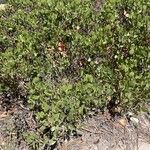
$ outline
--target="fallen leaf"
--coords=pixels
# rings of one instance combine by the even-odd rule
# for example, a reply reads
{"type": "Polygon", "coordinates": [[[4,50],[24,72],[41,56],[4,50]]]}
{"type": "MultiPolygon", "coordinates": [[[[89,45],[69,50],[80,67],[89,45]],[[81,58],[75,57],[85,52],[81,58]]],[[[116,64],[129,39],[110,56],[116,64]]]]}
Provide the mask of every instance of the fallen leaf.
{"type": "Polygon", "coordinates": [[[6,112],[0,112],[0,119],[8,117],[8,113],[6,112]]]}
{"type": "Polygon", "coordinates": [[[125,127],[126,126],[128,122],[126,118],[120,118],[120,120],[119,118],[117,122],[121,125],[125,127]]]}
{"type": "Polygon", "coordinates": [[[124,10],[124,17],[125,15],[128,19],[129,15],[127,12],[127,11],[124,10]]]}
{"type": "Polygon", "coordinates": [[[109,101],[111,101],[112,97],[111,99],[111,96],[108,96],[107,99],[109,101]]]}
{"type": "Polygon", "coordinates": [[[58,43],[58,49],[61,55],[65,57],[66,55],[67,57],[67,53],[65,43],[62,41],[58,43]]]}

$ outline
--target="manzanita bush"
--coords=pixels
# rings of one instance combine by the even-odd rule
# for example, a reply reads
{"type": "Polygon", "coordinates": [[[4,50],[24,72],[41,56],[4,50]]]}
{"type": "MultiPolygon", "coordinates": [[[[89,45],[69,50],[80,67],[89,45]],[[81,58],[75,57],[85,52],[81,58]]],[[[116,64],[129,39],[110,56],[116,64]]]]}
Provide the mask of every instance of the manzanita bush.
{"type": "Polygon", "coordinates": [[[78,127],[79,122],[88,111],[93,108],[101,109],[108,108],[112,112],[117,111],[120,113],[129,110],[140,110],[144,104],[150,102],[150,8],[150,0],[107,0],[102,3],[95,3],[97,1],[85,0],[9,0],[6,10],[0,12],[1,17],[0,20],[0,92],[12,92],[18,99],[20,95],[26,98],[29,107],[35,114],[39,127],[36,133],[29,133],[25,135],[26,139],[34,150],[38,146],[45,144],[54,144],[57,139],[74,130],[78,127]]]}

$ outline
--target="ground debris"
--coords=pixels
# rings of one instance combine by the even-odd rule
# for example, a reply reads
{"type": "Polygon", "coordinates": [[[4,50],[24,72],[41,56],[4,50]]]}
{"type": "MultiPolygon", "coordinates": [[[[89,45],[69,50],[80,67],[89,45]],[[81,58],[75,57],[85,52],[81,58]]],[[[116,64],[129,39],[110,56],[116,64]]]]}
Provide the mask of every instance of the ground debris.
{"type": "Polygon", "coordinates": [[[90,118],[84,122],[85,126],[81,128],[79,132],[83,136],[76,138],[72,138],[68,141],[66,141],[61,145],[59,145],[58,150],[109,150],[107,149],[116,150],[149,150],[150,146],[150,120],[148,120],[148,117],[146,113],[141,114],[135,117],[136,118],[138,119],[137,125],[136,127],[132,121],[131,122],[124,116],[116,119],[108,117],[109,116],[107,113],[101,114],[103,113],[100,113],[96,116],[92,116],[94,117],[90,118]]]}

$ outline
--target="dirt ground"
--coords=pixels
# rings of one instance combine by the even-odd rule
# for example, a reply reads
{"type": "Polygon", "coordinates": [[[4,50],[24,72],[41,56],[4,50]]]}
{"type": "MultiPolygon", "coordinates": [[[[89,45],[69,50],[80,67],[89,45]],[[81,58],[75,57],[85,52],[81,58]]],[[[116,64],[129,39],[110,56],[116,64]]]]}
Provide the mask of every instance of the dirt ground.
{"type": "MultiPolygon", "coordinates": [[[[127,115],[120,117],[112,118],[108,112],[103,113],[99,112],[98,114],[91,117],[87,119],[83,122],[83,126],[77,132],[79,137],[70,137],[70,140],[67,140],[57,146],[54,150],[150,150],[150,115],[147,113],[142,113],[137,116],[136,115],[131,117],[126,117],[127,115]]],[[[34,120],[32,120],[32,113],[25,109],[21,108],[19,109],[17,108],[7,112],[0,111],[0,150],[29,150],[28,145],[24,141],[21,134],[26,130],[34,130],[35,126],[36,126],[34,120]]],[[[44,150],[52,150],[50,147],[44,150]]]]}
{"type": "Polygon", "coordinates": [[[64,142],[59,148],[59,150],[150,150],[150,117],[149,115],[145,113],[141,113],[141,114],[135,117],[131,117],[130,119],[131,121],[128,120],[126,116],[116,118],[116,119],[109,117],[111,116],[107,113],[101,114],[103,113],[99,113],[99,114],[88,119],[84,124],[85,125],[79,132],[82,136],[75,139],[73,139],[73,138],[69,141],[64,142]]]}
{"type": "Polygon", "coordinates": [[[25,131],[30,130],[33,128],[34,128],[34,122],[32,122],[31,112],[30,114],[29,111],[18,109],[14,109],[10,111],[0,111],[0,150],[29,150],[29,148],[26,142],[24,141],[23,136],[22,136],[25,131]]]}

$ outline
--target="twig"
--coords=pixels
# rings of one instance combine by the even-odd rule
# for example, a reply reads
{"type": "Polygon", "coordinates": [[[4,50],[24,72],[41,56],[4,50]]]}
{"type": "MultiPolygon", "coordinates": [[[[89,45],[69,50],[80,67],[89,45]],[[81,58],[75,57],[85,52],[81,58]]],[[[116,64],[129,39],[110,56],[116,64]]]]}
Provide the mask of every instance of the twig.
{"type": "Polygon", "coordinates": [[[81,129],[94,134],[100,134],[104,132],[104,130],[112,134],[112,132],[103,128],[103,129],[100,130],[99,128],[99,130],[100,132],[91,131],[91,130],[85,128],[81,128],[81,129]]]}

